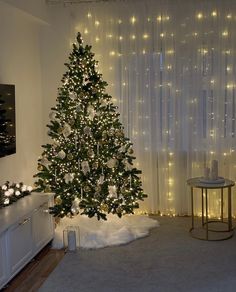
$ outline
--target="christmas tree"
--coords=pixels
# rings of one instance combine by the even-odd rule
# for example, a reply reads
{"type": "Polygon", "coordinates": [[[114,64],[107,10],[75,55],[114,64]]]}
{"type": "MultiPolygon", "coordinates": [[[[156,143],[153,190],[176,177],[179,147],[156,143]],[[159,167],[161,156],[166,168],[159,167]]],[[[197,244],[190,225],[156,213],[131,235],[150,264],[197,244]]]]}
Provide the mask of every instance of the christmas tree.
{"type": "Polygon", "coordinates": [[[112,97],[105,92],[107,84],[97,70],[97,63],[94,59],[94,55],[91,51],[91,46],[84,46],[80,32],[77,36],[77,44],[73,44],[73,49],[69,56],[69,62],[64,65],[68,68],[62,79],[62,85],[58,90],[57,105],[51,109],[48,135],[52,138],[52,143],[43,145],[44,150],[41,157],[38,161],[38,173],[34,176],[38,178],[36,182],[37,191],[55,192],[55,204],[51,209],[52,215],[62,217],[84,214],[90,217],[96,216],[105,220],[108,213],[116,214],[120,217],[125,214],[133,213],[135,209],[139,207],[138,200],[142,200],[147,196],[143,191],[139,174],[142,172],[133,166],[133,153],[132,144],[129,139],[125,137],[123,127],[119,120],[119,115],[116,111],[117,107],[111,101],[112,97]]]}

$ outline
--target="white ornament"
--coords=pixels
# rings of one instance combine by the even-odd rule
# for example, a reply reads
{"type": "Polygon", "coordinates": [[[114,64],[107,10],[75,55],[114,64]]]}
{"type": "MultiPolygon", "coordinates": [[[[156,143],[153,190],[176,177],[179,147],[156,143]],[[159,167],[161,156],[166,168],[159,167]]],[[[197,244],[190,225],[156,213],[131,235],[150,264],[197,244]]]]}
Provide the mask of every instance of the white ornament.
{"type": "Polygon", "coordinates": [[[87,110],[89,119],[92,120],[93,120],[96,114],[96,112],[93,107],[93,106],[90,105],[87,110]]]}
{"type": "Polygon", "coordinates": [[[127,171],[129,171],[133,169],[133,166],[128,162],[129,161],[124,159],[123,162],[125,165],[126,172],[127,171]]]}
{"type": "Polygon", "coordinates": [[[27,186],[27,191],[31,192],[33,190],[32,186],[27,186]]]}
{"type": "Polygon", "coordinates": [[[63,129],[62,133],[65,138],[69,137],[72,131],[70,125],[66,123],[63,128],[63,129]]]}
{"type": "Polygon", "coordinates": [[[98,184],[101,185],[104,183],[104,177],[105,179],[104,175],[101,175],[98,181],[98,184]]]}
{"type": "Polygon", "coordinates": [[[84,128],[84,134],[89,135],[91,135],[91,128],[87,126],[85,127],[84,128]]]}
{"type": "Polygon", "coordinates": [[[16,185],[17,188],[20,188],[20,184],[18,182],[16,185]]]}
{"type": "Polygon", "coordinates": [[[19,196],[21,194],[20,191],[16,191],[15,194],[17,196],[19,196]]]}
{"type": "Polygon", "coordinates": [[[58,157],[61,159],[64,159],[66,157],[66,153],[62,150],[58,153],[58,157]]]}
{"type": "Polygon", "coordinates": [[[82,162],[81,163],[82,172],[84,173],[85,176],[89,171],[90,173],[90,169],[88,161],[84,161],[82,162]]]}
{"type": "Polygon", "coordinates": [[[48,167],[52,164],[51,163],[46,157],[44,157],[40,160],[40,164],[46,167],[46,168],[50,168],[48,167]]]}
{"type": "Polygon", "coordinates": [[[68,173],[64,175],[64,179],[66,184],[67,184],[73,181],[74,179],[74,174],[72,173],[68,173]]]}
{"type": "Polygon", "coordinates": [[[4,204],[7,205],[8,205],[10,201],[9,198],[7,198],[4,200],[4,204]]]}
{"type": "Polygon", "coordinates": [[[56,113],[54,112],[50,112],[49,117],[51,121],[57,121],[56,117],[56,113]]]}
{"type": "Polygon", "coordinates": [[[104,107],[107,105],[107,102],[104,98],[101,102],[101,106],[104,107]]]}
{"type": "Polygon", "coordinates": [[[75,100],[77,98],[77,94],[75,92],[71,92],[70,91],[69,96],[72,100],[75,100]]]}
{"type": "Polygon", "coordinates": [[[55,149],[56,147],[60,146],[60,145],[59,141],[54,140],[52,144],[52,145],[55,149]]]}
{"type": "Polygon", "coordinates": [[[5,185],[3,185],[2,188],[2,190],[7,190],[7,186],[5,185]]]}
{"type": "Polygon", "coordinates": [[[115,185],[111,186],[108,186],[109,194],[110,197],[117,197],[117,189],[115,185]]]}
{"type": "Polygon", "coordinates": [[[5,191],[4,195],[7,197],[11,196],[11,193],[9,191],[5,191]]]}
{"type": "Polygon", "coordinates": [[[117,160],[113,158],[111,158],[111,159],[106,162],[108,163],[106,163],[109,168],[113,168],[116,167],[117,163],[117,160]]]}
{"type": "Polygon", "coordinates": [[[15,194],[14,193],[14,189],[10,188],[8,191],[10,194],[11,195],[15,194]]]}
{"type": "Polygon", "coordinates": [[[25,185],[23,185],[21,189],[22,192],[25,192],[27,190],[27,186],[25,185]]]}
{"type": "Polygon", "coordinates": [[[72,202],[71,211],[74,215],[78,214],[79,210],[79,206],[80,200],[78,198],[74,198],[76,199],[72,202]]]}

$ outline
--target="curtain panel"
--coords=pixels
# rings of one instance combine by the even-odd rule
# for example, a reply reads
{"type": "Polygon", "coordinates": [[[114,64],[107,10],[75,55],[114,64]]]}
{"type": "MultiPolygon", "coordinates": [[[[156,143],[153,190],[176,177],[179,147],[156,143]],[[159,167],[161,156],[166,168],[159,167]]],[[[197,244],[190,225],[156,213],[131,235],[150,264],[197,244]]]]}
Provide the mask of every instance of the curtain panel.
{"type": "MultiPolygon", "coordinates": [[[[190,213],[190,196],[186,181],[189,177],[202,176],[205,168],[215,158],[219,163],[219,175],[235,180],[236,175],[235,134],[235,112],[236,102],[235,97],[236,55],[236,1],[223,0],[219,1],[213,0],[181,0],[157,1],[148,0],[146,1],[122,1],[107,3],[81,4],[64,7],[70,10],[72,27],[71,40],[73,40],[77,31],[81,32],[85,42],[92,45],[92,49],[99,64],[99,70],[109,85],[107,90],[113,97],[113,102],[117,104],[126,133],[134,144],[135,155],[137,159],[136,166],[142,170],[142,178],[144,189],[149,196],[141,205],[141,212],[156,213],[171,215],[185,215],[190,213]]],[[[217,216],[220,209],[220,193],[212,191],[210,197],[210,216],[217,216]]],[[[196,200],[196,212],[201,211],[200,193],[196,200]]],[[[232,214],[236,215],[235,206],[232,214]]]]}

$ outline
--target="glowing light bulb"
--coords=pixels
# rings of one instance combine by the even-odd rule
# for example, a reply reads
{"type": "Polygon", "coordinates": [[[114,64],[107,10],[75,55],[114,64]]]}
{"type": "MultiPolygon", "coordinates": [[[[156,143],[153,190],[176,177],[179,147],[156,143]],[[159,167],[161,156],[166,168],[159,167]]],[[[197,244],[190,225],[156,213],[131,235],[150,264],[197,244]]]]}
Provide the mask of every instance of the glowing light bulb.
{"type": "Polygon", "coordinates": [[[109,54],[110,56],[114,56],[115,54],[114,50],[113,52],[112,50],[109,54]]]}
{"type": "Polygon", "coordinates": [[[214,17],[218,16],[217,15],[217,12],[216,11],[212,11],[211,15],[214,17]]]}
{"type": "Polygon", "coordinates": [[[121,36],[119,36],[119,40],[123,40],[123,37],[121,36]]]}
{"type": "Polygon", "coordinates": [[[160,36],[162,39],[164,37],[164,33],[161,33],[160,36]]]}
{"type": "Polygon", "coordinates": [[[130,20],[131,22],[133,25],[136,21],[136,18],[133,16],[133,18],[132,16],[130,20]]]}
{"type": "Polygon", "coordinates": [[[228,18],[226,19],[231,19],[232,17],[231,13],[230,15],[229,13],[226,17],[228,18]]]}
{"type": "Polygon", "coordinates": [[[133,35],[132,34],[131,39],[135,40],[133,39],[136,39],[136,37],[137,36],[133,35]]]}
{"type": "Polygon", "coordinates": [[[203,14],[202,13],[198,13],[197,16],[198,19],[202,19],[203,18],[203,14]]]}
{"type": "Polygon", "coordinates": [[[93,17],[92,16],[90,12],[87,14],[88,19],[89,18],[93,17]]]}
{"type": "Polygon", "coordinates": [[[143,37],[145,39],[146,39],[150,36],[148,34],[144,34],[143,37]]]}
{"type": "Polygon", "coordinates": [[[118,21],[118,24],[122,24],[122,20],[120,18],[118,21]]]}
{"type": "Polygon", "coordinates": [[[100,24],[100,22],[99,21],[95,21],[95,26],[99,26],[100,24]]]}
{"type": "Polygon", "coordinates": [[[96,43],[97,42],[100,40],[97,36],[95,39],[96,43]]]}
{"type": "Polygon", "coordinates": [[[222,36],[226,37],[227,35],[228,37],[228,31],[226,30],[222,32],[222,36]]]}
{"type": "Polygon", "coordinates": [[[88,34],[88,29],[86,27],[84,30],[84,34],[88,34]]]}
{"type": "Polygon", "coordinates": [[[159,23],[162,19],[161,15],[157,17],[157,21],[159,21],[159,23]]]}

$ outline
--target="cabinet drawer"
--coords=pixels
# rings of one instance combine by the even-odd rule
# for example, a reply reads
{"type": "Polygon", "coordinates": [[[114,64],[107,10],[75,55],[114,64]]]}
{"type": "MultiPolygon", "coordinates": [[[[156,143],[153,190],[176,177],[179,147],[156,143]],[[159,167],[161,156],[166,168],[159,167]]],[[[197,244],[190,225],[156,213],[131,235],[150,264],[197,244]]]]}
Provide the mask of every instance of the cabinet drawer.
{"type": "Polygon", "coordinates": [[[8,268],[6,260],[6,249],[5,234],[2,234],[0,237],[0,287],[5,284],[8,274],[8,268]]]}

